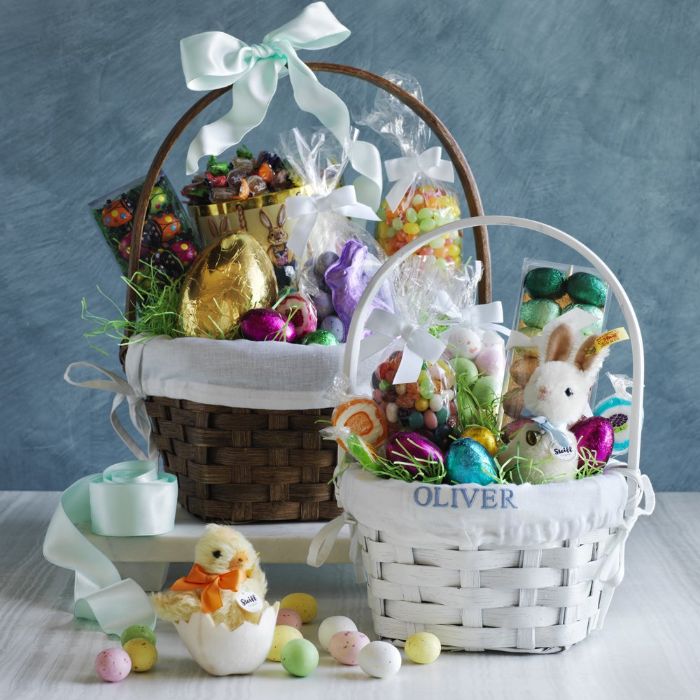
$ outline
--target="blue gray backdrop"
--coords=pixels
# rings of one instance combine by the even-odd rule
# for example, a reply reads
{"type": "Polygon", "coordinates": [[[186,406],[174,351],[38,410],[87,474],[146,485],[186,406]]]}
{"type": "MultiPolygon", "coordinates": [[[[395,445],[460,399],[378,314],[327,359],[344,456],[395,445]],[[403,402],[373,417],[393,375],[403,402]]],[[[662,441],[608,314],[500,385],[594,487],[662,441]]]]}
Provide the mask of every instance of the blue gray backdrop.
{"type": "MultiPolygon", "coordinates": [[[[659,489],[694,490],[699,484],[694,456],[700,424],[696,399],[700,386],[696,357],[700,319],[697,285],[697,223],[700,212],[700,127],[698,123],[700,5],[694,0],[458,0],[424,3],[329,0],[330,7],[354,34],[337,49],[305,54],[306,59],[346,62],[380,73],[397,69],[419,77],[426,101],[452,129],[473,167],[487,211],[535,218],[565,229],[597,251],[620,277],[639,315],[646,343],[647,370],[643,464],[659,489]]],[[[129,456],[107,422],[111,396],[70,387],[61,378],[68,362],[87,358],[117,369],[116,349],[100,358],[84,340],[79,301],[86,296],[95,312],[114,313],[96,291],[98,285],[121,304],[123,293],[116,264],[90,218],[86,203],[143,174],[166,131],[197,96],[186,89],[180,68],[178,39],[203,30],[222,29],[252,43],[296,14],[306,2],[274,0],[256,2],[160,0],[75,0],[49,3],[36,0],[2,0],[0,27],[0,191],[3,195],[0,317],[2,330],[0,423],[3,444],[0,489],[61,489],[80,476],[129,456]]],[[[497,293],[512,318],[523,256],[577,263],[565,249],[506,228],[492,231],[497,293]]],[[[285,83],[275,99],[269,120],[248,141],[253,150],[273,144],[279,130],[312,123],[295,110],[285,83]]],[[[371,104],[373,90],[325,75],[321,79],[345,98],[356,115],[371,104]]],[[[184,183],[185,141],[176,148],[165,168],[178,186],[184,183]]],[[[610,368],[625,370],[628,349],[617,345],[610,368]]],[[[206,117],[224,112],[224,99],[206,117]]]]}

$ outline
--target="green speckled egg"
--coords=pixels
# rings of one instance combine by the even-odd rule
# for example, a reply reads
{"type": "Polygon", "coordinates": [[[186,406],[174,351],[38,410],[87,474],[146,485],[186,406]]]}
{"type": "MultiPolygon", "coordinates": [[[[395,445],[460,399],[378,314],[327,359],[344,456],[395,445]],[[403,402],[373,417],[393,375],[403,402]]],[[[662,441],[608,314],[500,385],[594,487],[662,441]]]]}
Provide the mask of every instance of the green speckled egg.
{"type": "Polygon", "coordinates": [[[566,284],[567,292],[576,303],[583,304],[587,304],[599,307],[604,307],[607,295],[607,285],[598,277],[589,273],[583,272],[577,272],[569,277],[566,284]]]}
{"type": "Polygon", "coordinates": [[[530,270],[526,275],[524,281],[524,286],[533,298],[556,298],[562,296],[565,290],[566,280],[565,274],[559,269],[547,267],[541,267],[530,270]]]}
{"type": "Polygon", "coordinates": [[[548,299],[534,299],[523,303],[521,307],[520,318],[523,323],[527,326],[542,329],[548,323],[556,318],[560,315],[560,308],[556,302],[548,299]]]}

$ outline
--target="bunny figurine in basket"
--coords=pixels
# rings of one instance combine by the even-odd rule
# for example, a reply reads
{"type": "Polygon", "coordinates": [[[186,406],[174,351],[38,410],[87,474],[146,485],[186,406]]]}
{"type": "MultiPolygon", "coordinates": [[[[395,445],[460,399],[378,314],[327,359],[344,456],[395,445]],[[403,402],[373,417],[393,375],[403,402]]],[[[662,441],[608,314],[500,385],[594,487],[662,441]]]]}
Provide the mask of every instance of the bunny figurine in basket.
{"type": "Polygon", "coordinates": [[[546,339],[544,353],[540,354],[539,364],[527,382],[524,392],[524,417],[506,426],[504,434],[509,444],[497,458],[514,483],[536,483],[571,480],[576,477],[579,461],[577,438],[568,428],[588,412],[588,400],[599,371],[609,352],[607,348],[598,349],[596,343],[599,336],[589,335],[575,351],[576,332],[565,320],[553,325],[546,339]]]}
{"type": "Polygon", "coordinates": [[[286,207],[283,203],[278,212],[276,225],[273,225],[268,215],[261,209],[259,215],[260,221],[268,230],[268,243],[267,254],[273,265],[279,289],[291,286],[295,279],[296,262],[294,254],[288,247],[288,234],[284,227],[287,218],[286,207]]]}

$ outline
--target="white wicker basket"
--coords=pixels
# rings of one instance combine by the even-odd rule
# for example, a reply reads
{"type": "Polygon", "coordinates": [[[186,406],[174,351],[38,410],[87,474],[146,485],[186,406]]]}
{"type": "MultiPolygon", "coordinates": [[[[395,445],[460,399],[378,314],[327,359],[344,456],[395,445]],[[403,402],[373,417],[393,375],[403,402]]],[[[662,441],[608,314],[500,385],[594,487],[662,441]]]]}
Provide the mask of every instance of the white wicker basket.
{"type": "Polygon", "coordinates": [[[638,322],[626,293],[612,272],[592,251],[569,235],[542,223],[513,217],[487,216],[460,220],[420,237],[390,258],[375,275],[360,302],[349,331],[344,370],[355,392],[358,384],[359,345],[370,309],[369,304],[390,271],[418,249],[446,232],[476,226],[506,225],[539,232],[564,243],[586,258],[609,285],[623,312],[632,347],[634,396],[630,428],[629,464],[617,466],[604,475],[566,484],[512,486],[516,496],[525,497],[526,507],[520,511],[464,512],[437,509],[435,532],[409,512],[412,484],[382,480],[353,468],[340,478],[338,499],[347,512],[324,527],[310,547],[308,562],[316,567],[322,563],[338,530],[347,522],[352,525],[355,561],[364,569],[376,635],[400,645],[413,633],[427,630],[437,635],[445,648],[470,651],[495,650],[532,653],[548,653],[566,649],[601,627],[614,591],[624,575],[624,543],[638,516],[652,513],[655,498],[648,478],[639,471],[643,383],[643,349],[638,322]],[[369,507],[367,496],[375,491],[383,507],[369,507]],[[601,494],[601,507],[591,495],[601,494]],[[445,523],[445,537],[439,537],[445,523]]]}

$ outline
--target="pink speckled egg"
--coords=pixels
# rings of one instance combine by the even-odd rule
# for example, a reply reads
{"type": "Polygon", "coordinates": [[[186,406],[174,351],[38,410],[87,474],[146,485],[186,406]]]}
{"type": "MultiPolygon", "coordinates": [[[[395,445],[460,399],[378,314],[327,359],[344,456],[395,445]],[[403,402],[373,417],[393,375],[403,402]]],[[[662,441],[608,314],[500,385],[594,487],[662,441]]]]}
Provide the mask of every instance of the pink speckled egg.
{"type": "Polygon", "coordinates": [[[332,635],[329,645],[329,651],[335,660],[344,665],[354,666],[358,664],[360,651],[370,642],[369,638],[363,633],[358,631],[342,631],[332,635]]]}
{"type": "Polygon", "coordinates": [[[295,610],[287,608],[281,608],[278,613],[276,624],[289,626],[299,630],[302,628],[302,620],[300,614],[295,610]]]}
{"type": "Polygon", "coordinates": [[[128,676],[131,670],[132,664],[131,660],[127,652],[122,647],[116,647],[103,650],[97,655],[95,663],[96,672],[101,679],[106,682],[117,682],[121,681],[128,676]]]}
{"type": "Polygon", "coordinates": [[[298,292],[287,295],[275,309],[279,312],[293,324],[299,337],[303,336],[316,330],[318,324],[317,311],[313,303],[310,298],[301,293],[298,292]]]}
{"type": "Polygon", "coordinates": [[[245,313],[241,318],[240,325],[241,333],[246,339],[256,341],[271,341],[294,342],[297,336],[296,328],[287,318],[277,311],[272,309],[256,308],[245,313]]]}

